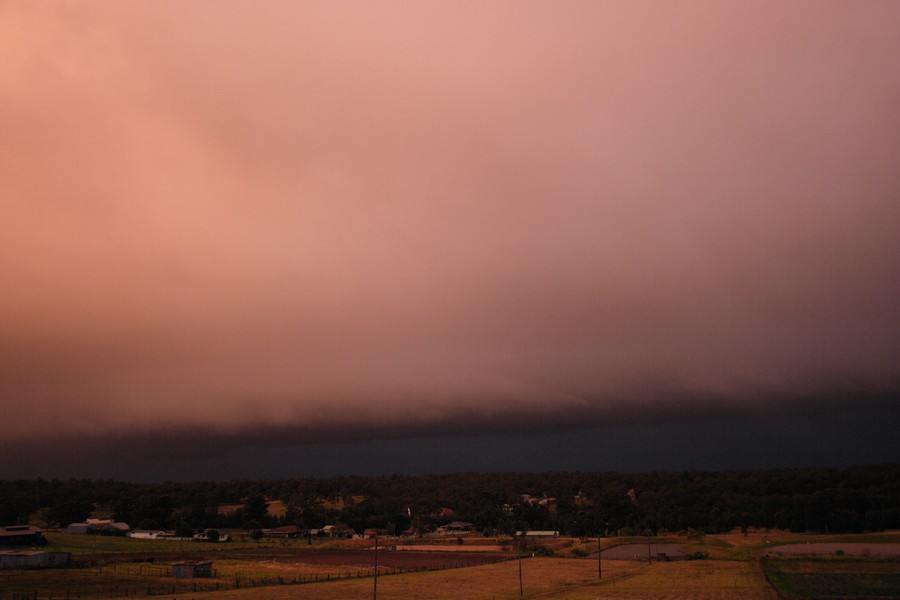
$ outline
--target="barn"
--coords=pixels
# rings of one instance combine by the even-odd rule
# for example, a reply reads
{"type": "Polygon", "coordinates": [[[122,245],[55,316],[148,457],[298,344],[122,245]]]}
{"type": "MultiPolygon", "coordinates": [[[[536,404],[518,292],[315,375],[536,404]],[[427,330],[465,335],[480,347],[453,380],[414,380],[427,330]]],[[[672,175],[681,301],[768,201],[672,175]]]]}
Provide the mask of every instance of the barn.
{"type": "Polygon", "coordinates": [[[43,542],[42,530],[36,527],[25,525],[13,525],[11,526],[0,527],[0,545],[35,545],[43,542]]]}
{"type": "Polygon", "coordinates": [[[31,551],[0,551],[0,569],[21,569],[44,568],[56,568],[65,567],[69,565],[70,554],[65,552],[31,551]]]}

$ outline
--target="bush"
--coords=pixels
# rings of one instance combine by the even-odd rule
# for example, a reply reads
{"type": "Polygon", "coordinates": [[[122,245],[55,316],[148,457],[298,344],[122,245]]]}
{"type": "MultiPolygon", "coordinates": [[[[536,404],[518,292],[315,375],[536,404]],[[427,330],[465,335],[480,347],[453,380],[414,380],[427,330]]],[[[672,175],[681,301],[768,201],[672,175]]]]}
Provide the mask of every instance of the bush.
{"type": "Polygon", "coordinates": [[[698,541],[702,541],[706,535],[703,531],[695,529],[689,529],[687,532],[687,538],[693,540],[698,541]]]}

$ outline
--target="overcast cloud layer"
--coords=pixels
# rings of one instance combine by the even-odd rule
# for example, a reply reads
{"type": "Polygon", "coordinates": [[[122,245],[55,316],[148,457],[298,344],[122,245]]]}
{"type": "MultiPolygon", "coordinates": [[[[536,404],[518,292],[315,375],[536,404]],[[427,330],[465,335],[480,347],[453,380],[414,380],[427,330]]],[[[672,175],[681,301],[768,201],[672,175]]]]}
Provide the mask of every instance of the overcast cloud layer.
{"type": "Polygon", "coordinates": [[[283,446],[299,431],[322,442],[427,433],[486,434],[550,424],[554,428],[798,410],[845,410],[862,399],[890,409],[900,385],[900,2],[263,2],[132,2],[0,2],[0,403],[6,444],[41,444],[43,440],[203,433],[222,447],[272,436],[283,446]]]}

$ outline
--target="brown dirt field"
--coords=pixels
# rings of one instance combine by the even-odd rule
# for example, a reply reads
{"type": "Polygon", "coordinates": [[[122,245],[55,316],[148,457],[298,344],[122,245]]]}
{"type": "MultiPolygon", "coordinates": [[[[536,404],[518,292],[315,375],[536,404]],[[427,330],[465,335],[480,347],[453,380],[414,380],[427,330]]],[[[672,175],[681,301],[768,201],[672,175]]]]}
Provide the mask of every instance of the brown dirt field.
{"type": "Polygon", "coordinates": [[[440,552],[502,552],[504,547],[497,545],[439,545],[418,544],[414,545],[401,545],[397,546],[397,551],[417,551],[440,552]]]}
{"type": "MultiPolygon", "coordinates": [[[[508,559],[509,555],[497,553],[484,553],[460,551],[422,551],[416,546],[416,550],[392,551],[378,550],[378,565],[398,569],[431,569],[492,563],[508,559]]],[[[270,549],[264,549],[257,553],[250,549],[233,554],[221,554],[218,558],[227,559],[240,557],[245,560],[254,560],[253,556],[258,556],[258,560],[275,561],[283,563],[301,563],[309,565],[338,565],[358,567],[371,567],[374,560],[374,553],[372,549],[351,550],[317,550],[289,549],[282,553],[275,553],[270,549]]]]}
{"type": "Polygon", "coordinates": [[[647,562],[648,558],[648,548],[651,561],[656,562],[658,553],[664,553],[673,559],[682,559],[686,557],[685,553],[681,548],[681,544],[673,543],[644,543],[640,544],[625,544],[613,546],[602,551],[603,560],[611,559],[622,560],[635,560],[647,562]]]}

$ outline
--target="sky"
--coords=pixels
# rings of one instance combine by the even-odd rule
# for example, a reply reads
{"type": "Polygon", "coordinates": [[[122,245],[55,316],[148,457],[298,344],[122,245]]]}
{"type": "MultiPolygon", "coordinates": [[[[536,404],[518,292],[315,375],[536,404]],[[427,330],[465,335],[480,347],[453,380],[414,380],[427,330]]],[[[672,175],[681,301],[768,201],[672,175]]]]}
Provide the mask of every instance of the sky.
{"type": "Polygon", "coordinates": [[[0,1],[0,477],[109,477],[138,480],[511,470],[627,470],[825,466],[900,460],[900,167],[900,2],[327,1],[0,1]]]}

